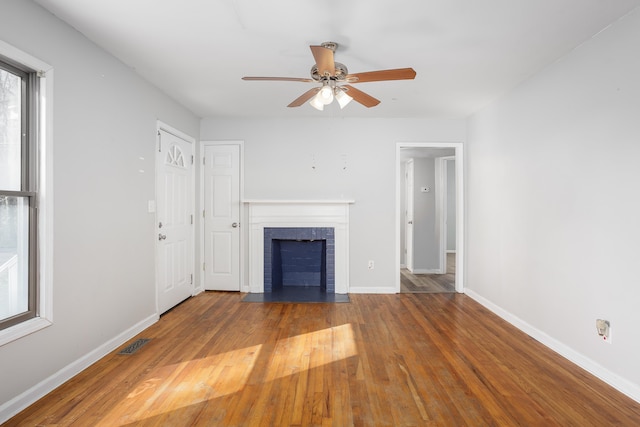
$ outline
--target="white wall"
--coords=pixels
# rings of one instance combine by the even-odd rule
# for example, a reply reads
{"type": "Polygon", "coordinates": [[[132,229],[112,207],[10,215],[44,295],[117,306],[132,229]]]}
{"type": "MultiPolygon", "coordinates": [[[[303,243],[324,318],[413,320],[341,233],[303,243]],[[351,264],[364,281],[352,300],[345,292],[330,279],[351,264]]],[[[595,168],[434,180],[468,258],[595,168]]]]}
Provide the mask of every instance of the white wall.
{"type": "Polygon", "coordinates": [[[154,166],[156,123],[157,118],[197,138],[199,130],[199,119],[137,76],[134,72],[32,2],[20,0],[3,0],[0,13],[0,39],[54,66],[54,238],[53,326],[0,347],[0,421],[9,401],[146,319],[155,315],[154,252],[154,215],[147,213],[147,201],[154,199],[154,166]]]}
{"type": "Polygon", "coordinates": [[[395,158],[396,143],[410,141],[422,142],[463,141],[466,134],[466,126],[463,120],[375,119],[344,119],[327,117],[318,112],[319,119],[274,120],[242,119],[203,119],[200,133],[202,140],[245,140],[245,197],[249,199],[337,199],[356,199],[350,210],[350,292],[395,292],[396,272],[396,173],[399,160],[395,158]],[[367,270],[368,260],[375,260],[375,270],[367,270]],[[316,169],[312,169],[314,158],[316,169]]]}
{"type": "Polygon", "coordinates": [[[547,68],[505,97],[471,118],[469,123],[467,191],[468,201],[467,292],[522,326],[535,336],[640,400],[640,344],[638,328],[640,324],[640,279],[637,267],[640,250],[640,199],[638,192],[640,173],[640,12],[636,10],[547,68]],[[598,317],[610,320],[612,328],[612,344],[604,344],[596,335],[595,322],[598,317]]]}

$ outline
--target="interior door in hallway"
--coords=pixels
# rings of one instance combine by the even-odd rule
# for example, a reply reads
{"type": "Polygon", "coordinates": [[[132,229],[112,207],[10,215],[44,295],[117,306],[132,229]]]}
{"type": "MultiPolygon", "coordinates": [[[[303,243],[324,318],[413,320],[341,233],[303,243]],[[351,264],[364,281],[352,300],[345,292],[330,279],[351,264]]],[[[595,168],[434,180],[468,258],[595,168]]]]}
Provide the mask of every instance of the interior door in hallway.
{"type": "Polygon", "coordinates": [[[193,191],[192,159],[193,147],[191,143],[160,128],[158,137],[157,168],[157,213],[156,217],[157,283],[158,309],[161,314],[193,294],[193,224],[192,197],[193,191]]]}
{"type": "Polygon", "coordinates": [[[240,146],[235,144],[223,145],[203,145],[204,156],[203,160],[204,220],[204,286],[206,290],[240,291],[240,146]]]}
{"type": "Polygon", "coordinates": [[[405,238],[405,258],[406,266],[409,271],[413,271],[413,245],[414,229],[413,225],[414,219],[414,163],[413,159],[408,159],[406,167],[406,172],[405,176],[406,182],[405,189],[406,187],[406,193],[405,226],[406,237],[405,238]]]}

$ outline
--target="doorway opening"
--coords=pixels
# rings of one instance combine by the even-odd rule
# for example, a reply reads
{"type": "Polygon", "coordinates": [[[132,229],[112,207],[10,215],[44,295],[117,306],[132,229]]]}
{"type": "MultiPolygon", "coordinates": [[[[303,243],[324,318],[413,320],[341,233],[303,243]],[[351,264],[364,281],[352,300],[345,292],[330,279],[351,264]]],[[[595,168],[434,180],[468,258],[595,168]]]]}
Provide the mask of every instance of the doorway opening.
{"type": "Polygon", "coordinates": [[[396,292],[423,293],[463,292],[464,227],[463,220],[463,143],[398,143],[396,151],[397,184],[396,189],[396,258],[397,272],[396,292]]]}

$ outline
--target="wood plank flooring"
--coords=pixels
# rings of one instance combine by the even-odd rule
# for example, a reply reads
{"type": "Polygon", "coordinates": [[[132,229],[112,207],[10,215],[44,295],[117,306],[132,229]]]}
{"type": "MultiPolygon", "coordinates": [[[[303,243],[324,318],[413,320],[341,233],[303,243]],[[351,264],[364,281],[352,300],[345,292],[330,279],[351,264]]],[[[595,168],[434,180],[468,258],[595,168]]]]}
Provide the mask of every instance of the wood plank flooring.
{"type": "Polygon", "coordinates": [[[7,422],[6,426],[446,426],[640,426],[640,405],[525,335],[463,294],[351,295],[351,303],[323,304],[242,303],[242,294],[207,292],[185,301],[137,337],[152,339],[132,355],[118,355],[116,350],[7,422]]]}
{"type": "Polygon", "coordinates": [[[455,279],[456,257],[456,253],[447,253],[447,270],[446,274],[414,274],[406,269],[401,269],[401,293],[450,293],[455,292],[455,279]]]}

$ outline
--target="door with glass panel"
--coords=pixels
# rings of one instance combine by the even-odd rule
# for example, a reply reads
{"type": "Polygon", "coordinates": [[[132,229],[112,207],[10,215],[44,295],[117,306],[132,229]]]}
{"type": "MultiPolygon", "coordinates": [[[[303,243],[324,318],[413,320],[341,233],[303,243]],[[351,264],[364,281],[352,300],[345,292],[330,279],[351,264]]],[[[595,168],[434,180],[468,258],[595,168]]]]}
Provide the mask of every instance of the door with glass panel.
{"type": "Polygon", "coordinates": [[[192,295],[193,291],[193,177],[192,170],[193,148],[192,143],[163,130],[159,130],[159,149],[157,159],[157,222],[156,226],[157,268],[157,289],[159,314],[166,311],[192,295]]]}

